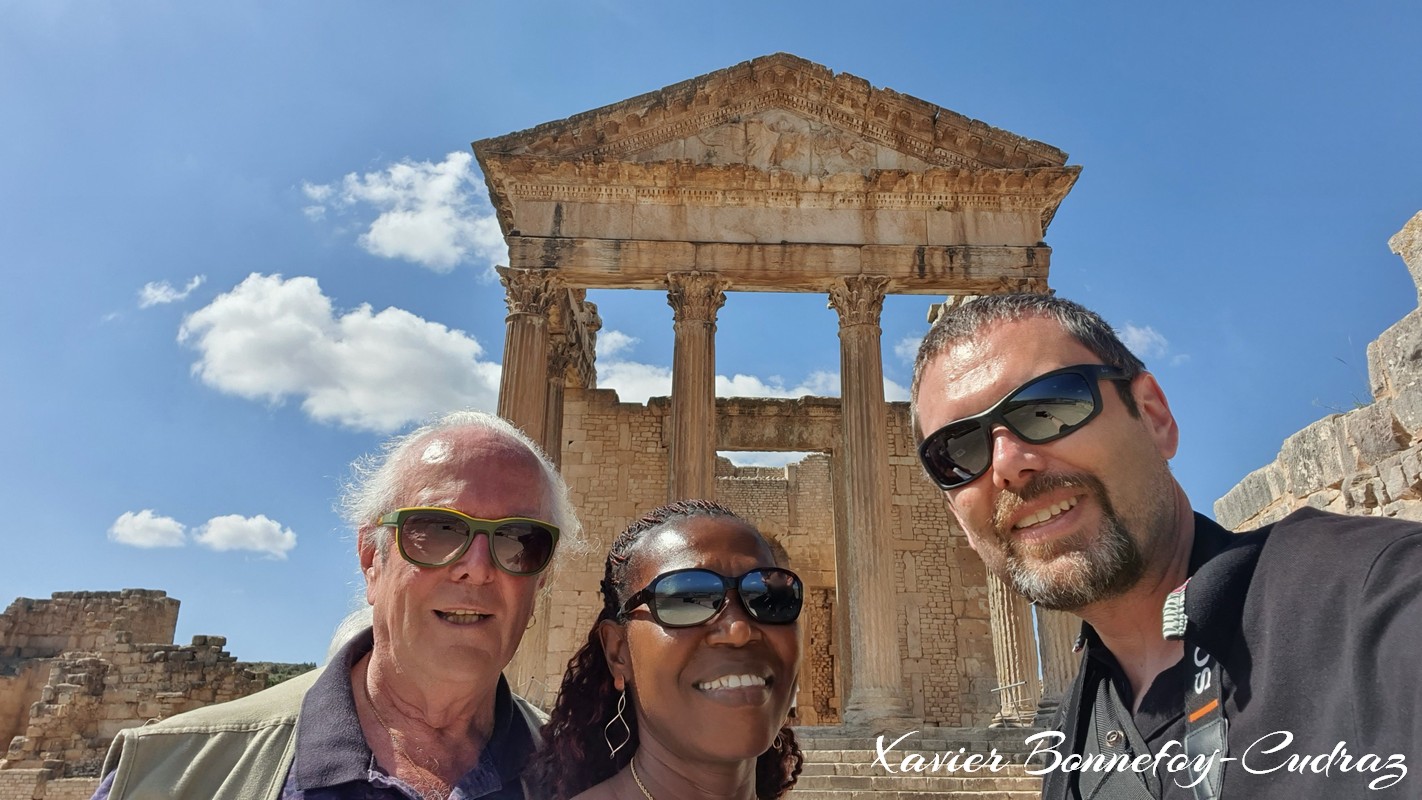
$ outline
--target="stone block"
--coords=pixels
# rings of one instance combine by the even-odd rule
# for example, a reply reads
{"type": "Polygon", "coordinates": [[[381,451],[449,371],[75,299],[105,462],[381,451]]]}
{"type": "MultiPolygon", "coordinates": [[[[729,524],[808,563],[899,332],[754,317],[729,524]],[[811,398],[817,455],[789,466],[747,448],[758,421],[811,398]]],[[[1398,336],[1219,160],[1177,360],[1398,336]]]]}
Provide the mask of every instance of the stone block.
{"type": "Polygon", "coordinates": [[[1272,508],[1265,511],[1248,524],[1252,528],[1262,527],[1279,521],[1289,514],[1293,509],[1283,505],[1277,505],[1272,508]]]}
{"type": "Polygon", "coordinates": [[[1422,377],[1422,310],[1414,309],[1386,330],[1375,340],[1368,345],[1367,353],[1370,387],[1374,398],[1395,397],[1404,387],[1415,386],[1422,377]]]}
{"type": "MultiPolygon", "coordinates": [[[[1341,423],[1356,469],[1366,468],[1399,451],[1406,446],[1410,437],[1397,424],[1394,418],[1391,399],[1383,398],[1368,406],[1350,411],[1342,417],[1341,423]]],[[[1348,460],[1345,456],[1345,467],[1348,460]]]]}
{"type": "Polygon", "coordinates": [[[1381,462],[1377,468],[1378,478],[1385,493],[1385,497],[1387,502],[1402,500],[1413,499],[1417,496],[1411,484],[1407,479],[1401,465],[1401,457],[1394,457],[1381,462]]]}
{"type": "Polygon", "coordinates": [[[1400,387],[1391,399],[1393,414],[1398,426],[1408,436],[1408,445],[1422,440],[1422,379],[1408,385],[1400,387]]]}
{"type": "Polygon", "coordinates": [[[1355,471],[1344,459],[1344,445],[1337,414],[1321,419],[1289,437],[1284,442],[1278,459],[1287,477],[1287,484],[1291,493],[1301,498],[1326,487],[1335,487],[1355,471]]]}
{"type": "Polygon", "coordinates": [[[1415,215],[1395,234],[1388,240],[1389,248],[1403,259],[1419,293],[1419,298],[1422,298],[1422,211],[1415,215]]]}
{"type": "Polygon", "coordinates": [[[1250,473],[1225,495],[1215,502],[1214,511],[1217,521],[1226,528],[1234,530],[1275,501],[1279,495],[1275,487],[1281,485],[1280,468],[1276,461],[1250,473]]]}
{"type": "Polygon", "coordinates": [[[1384,515],[1417,522],[1422,522],[1422,501],[1414,500],[1403,500],[1390,503],[1382,509],[1384,515]]]}
{"type": "Polygon", "coordinates": [[[1419,458],[1419,447],[1412,447],[1399,455],[1399,464],[1403,472],[1405,480],[1409,486],[1417,486],[1422,477],[1422,458],[1419,458]]]}
{"type": "Polygon", "coordinates": [[[1347,509],[1365,509],[1376,505],[1376,498],[1372,496],[1369,483],[1367,478],[1354,477],[1347,480],[1343,483],[1341,488],[1345,497],[1347,498],[1346,505],[1347,509]]]}

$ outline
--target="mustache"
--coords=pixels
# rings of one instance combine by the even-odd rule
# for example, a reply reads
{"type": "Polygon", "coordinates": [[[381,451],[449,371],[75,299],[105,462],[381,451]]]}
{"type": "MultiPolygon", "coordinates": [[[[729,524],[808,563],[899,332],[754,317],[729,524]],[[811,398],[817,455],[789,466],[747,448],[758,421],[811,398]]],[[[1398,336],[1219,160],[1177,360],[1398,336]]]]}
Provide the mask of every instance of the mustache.
{"type": "Polygon", "coordinates": [[[1063,488],[1084,488],[1097,497],[1105,497],[1104,486],[1097,477],[1086,473],[1045,473],[1036,475],[1017,491],[1007,490],[999,494],[995,501],[992,519],[993,528],[1001,539],[1006,540],[1010,534],[1010,520],[1023,506],[1041,496],[1063,488]]]}

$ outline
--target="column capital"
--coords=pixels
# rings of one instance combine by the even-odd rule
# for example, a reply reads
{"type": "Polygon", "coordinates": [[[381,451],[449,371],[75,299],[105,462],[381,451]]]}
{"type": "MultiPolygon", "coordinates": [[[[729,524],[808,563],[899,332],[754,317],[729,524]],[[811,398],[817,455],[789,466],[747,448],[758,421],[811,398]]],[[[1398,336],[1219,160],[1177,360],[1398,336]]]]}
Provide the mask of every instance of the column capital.
{"type": "Polygon", "coordinates": [[[518,269],[497,265],[496,270],[506,291],[506,304],[510,315],[527,314],[546,317],[555,299],[558,280],[555,270],[539,269],[518,269]]]}
{"type": "Polygon", "coordinates": [[[838,312],[841,328],[857,325],[878,325],[885,295],[885,290],[890,280],[887,276],[869,275],[856,275],[836,279],[830,288],[828,305],[838,312]]]}
{"type": "Polygon", "coordinates": [[[726,301],[724,290],[730,283],[713,272],[690,271],[668,273],[666,281],[668,289],[668,304],[674,309],[674,321],[679,323],[683,321],[715,322],[717,313],[726,301]]]}
{"type": "Polygon", "coordinates": [[[581,349],[576,342],[565,336],[552,336],[549,342],[549,378],[561,384],[565,381],[569,371],[578,365],[579,357],[582,353],[581,349]]]}

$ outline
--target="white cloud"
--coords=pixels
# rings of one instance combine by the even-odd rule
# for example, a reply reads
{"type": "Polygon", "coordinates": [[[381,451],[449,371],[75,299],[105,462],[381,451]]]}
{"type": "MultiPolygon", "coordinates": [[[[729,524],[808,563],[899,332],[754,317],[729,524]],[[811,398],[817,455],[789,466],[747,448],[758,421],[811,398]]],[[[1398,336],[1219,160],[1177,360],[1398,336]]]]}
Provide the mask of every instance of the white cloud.
{"type": "Polygon", "coordinates": [[[885,377],[884,382],[884,394],[886,402],[907,402],[909,399],[909,389],[885,377]]]}
{"type": "Polygon", "coordinates": [[[507,263],[507,249],[496,218],[488,202],[487,189],[474,170],[472,154],[458,151],[449,153],[442,162],[404,160],[365,175],[348,174],[337,184],[302,183],[302,191],[314,204],[302,208],[308,219],[321,220],[329,207],[338,211],[373,210],[378,213],[358,240],[361,247],[377,256],[409,261],[445,274],[461,263],[479,260],[490,268],[496,263],[507,263]]]}
{"type": "Polygon", "coordinates": [[[1169,351],[1169,341],[1161,334],[1150,326],[1137,326],[1128,322],[1120,332],[1120,339],[1134,354],[1143,359],[1163,356],[1169,351]]]}
{"type": "Polygon", "coordinates": [[[224,393],[275,404],[297,396],[305,413],[316,421],[385,433],[442,410],[470,407],[492,410],[496,406],[500,367],[482,359],[483,349],[473,337],[393,307],[375,313],[367,303],[339,315],[314,278],[252,274],[234,289],[217,297],[212,303],[186,317],[177,337],[200,353],[192,370],[204,383],[224,393]]]}
{"type": "Polygon", "coordinates": [[[791,387],[786,387],[781,376],[772,376],[763,380],[754,376],[739,374],[728,377],[719,374],[715,380],[716,387],[715,394],[721,397],[760,397],[793,398],[804,396],[838,396],[840,392],[840,379],[837,373],[825,371],[816,371],[798,385],[791,387]]]}
{"type": "Polygon", "coordinates": [[[599,360],[609,359],[620,352],[628,350],[641,341],[640,339],[616,330],[609,330],[598,333],[596,341],[596,355],[599,360]]]}
{"type": "Polygon", "coordinates": [[[614,389],[622,402],[644,403],[651,397],[671,395],[672,375],[671,368],[628,361],[610,361],[604,362],[600,360],[597,364],[598,387],[614,389]]]}
{"type": "MultiPolygon", "coordinates": [[[[622,402],[644,403],[651,397],[670,396],[672,387],[672,369],[668,367],[626,360],[617,356],[628,356],[640,340],[616,330],[599,332],[597,344],[598,388],[614,389],[622,402]]],[[[838,397],[841,393],[841,381],[838,372],[820,370],[812,373],[797,385],[787,386],[781,376],[760,377],[738,373],[730,376],[716,375],[714,394],[719,397],[750,397],[795,398],[806,396],[838,397]]],[[[886,378],[884,382],[885,399],[889,401],[907,401],[908,389],[886,378]]]]}
{"type": "Polygon", "coordinates": [[[717,454],[729,459],[735,466],[754,466],[780,468],[790,464],[799,462],[812,453],[795,451],[724,451],[717,454]]]}
{"type": "Polygon", "coordinates": [[[893,349],[895,356],[904,362],[911,365],[915,361],[919,347],[923,339],[923,336],[910,335],[905,337],[896,344],[893,349]]]}
{"type": "Polygon", "coordinates": [[[138,512],[123,512],[108,530],[108,538],[117,543],[141,548],[178,547],[185,543],[185,526],[173,518],[156,515],[152,509],[145,509],[138,512]]]}
{"type": "Polygon", "coordinates": [[[330,200],[334,192],[334,188],[330,185],[319,185],[308,182],[303,182],[302,187],[303,192],[308,198],[317,203],[324,203],[330,200]]]}
{"type": "MultiPolygon", "coordinates": [[[[732,376],[719,375],[715,376],[715,395],[719,397],[751,397],[796,398],[804,396],[839,397],[841,390],[839,375],[833,372],[817,371],[795,386],[787,387],[779,376],[762,379],[752,375],[736,374],[732,376]]],[[[616,389],[621,402],[645,403],[649,397],[670,396],[672,384],[671,368],[628,361],[600,362],[598,364],[598,384],[600,388],[616,389]]],[[[908,389],[886,378],[884,382],[885,399],[890,402],[908,400],[908,389]]]]}
{"type": "Polygon", "coordinates": [[[183,290],[178,290],[166,281],[148,282],[139,291],[139,308],[147,308],[155,305],[166,304],[184,300],[198,287],[205,282],[205,275],[197,275],[190,279],[183,290]]]}
{"type": "Polygon", "coordinates": [[[284,528],[277,522],[261,515],[249,518],[233,514],[213,518],[195,530],[194,538],[198,543],[217,551],[243,550],[264,553],[276,559],[284,560],[287,553],[296,546],[296,534],[289,528],[284,528]]]}

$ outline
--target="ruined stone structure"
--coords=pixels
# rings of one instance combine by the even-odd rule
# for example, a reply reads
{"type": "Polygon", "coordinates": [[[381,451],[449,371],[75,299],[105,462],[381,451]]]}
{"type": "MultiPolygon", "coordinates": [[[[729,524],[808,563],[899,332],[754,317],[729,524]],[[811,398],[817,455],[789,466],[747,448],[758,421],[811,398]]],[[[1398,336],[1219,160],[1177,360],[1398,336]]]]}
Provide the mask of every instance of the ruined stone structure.
{"type": "MultiPolygon", "coordinates": [[[[1286,439],[1276,460],[1248,475],[1213,506],[1219,523],[1236,530],[1251,529],[1277,520],[1304,505],[1342,513],[1398,517],[1422,521],[1422,308],[1412,310],[1367,347],[1367,362],[1373,402],[1342,414],[1329,415],[1286,439]]],[[[1389,242],[1391,249],[1403,258],[1422,299],[1422,215],[1416,214],[1389,242]]]]}
{"type": "MultiPolygon", "coordinates": [[[[955,530],[936,491],[919,475],[904,406],[884,403],[879,315],[887,293],[954,295],[1046,289],[1050,249],[1042,242],[1046,227],[1079,173],[1059,150],[786,54],[778,53],[533,129],[473,143],[510,251],[510,265],[499,269],[509,308],[499,409],[558,458],[598,551],[637,514],[676,497],[720,497],[764,528],[811,587],[799,713],[817,721],[859,723],[896,719],[962,726],[1029,717],[1041,694],[1029,607],[1011,591],[990,594],[983,568],[955,530]],[[714,396],[716,314],[732,290],[823,293],[840,322],[841,399],[717,400],[714,396]],[[623,404],[596,387],[592,345],[599,322],[586,289],[636,289],[666,292],[675,332],[672,395],[646,406],[623,404]],[[791,450],[821,453],[776,474],[716,467],[717,450],[791,450]]],[[[510,671],[536,697],[555,686],[596,614],[600,555],[559,575],[510,671]]]]}
{"type": "Polygon", "coordinates": [[[19,597],[0,617],[0,742],[9,745],[0,762],[0,800],[88,798],[97,786],[97,776],[106,750],[119,730],[207,705],[246,696],[267,686],[267,673],[240,663],[224,649],[225,637],[196,635],[189,646],[172,644],[180,603],[162,591],[128,589],[117,592],[58,592],[45,601],[19,597]]]}

